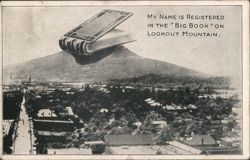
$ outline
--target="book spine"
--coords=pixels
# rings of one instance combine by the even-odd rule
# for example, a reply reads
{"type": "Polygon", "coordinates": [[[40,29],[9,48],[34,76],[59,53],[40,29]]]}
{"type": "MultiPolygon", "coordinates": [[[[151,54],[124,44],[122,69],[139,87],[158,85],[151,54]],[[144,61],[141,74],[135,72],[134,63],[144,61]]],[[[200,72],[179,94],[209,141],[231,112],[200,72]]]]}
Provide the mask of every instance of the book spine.
{"type": "Polygon", "coordinates": [[[88,51],[87,47],[89,43],[86,41],[70,37],[64,36],[59,39],[59,45],[61,49],[69,52],[72,54],[85,55],[85,56],[90,55],[93,53],[89,51],[88,51]]]}

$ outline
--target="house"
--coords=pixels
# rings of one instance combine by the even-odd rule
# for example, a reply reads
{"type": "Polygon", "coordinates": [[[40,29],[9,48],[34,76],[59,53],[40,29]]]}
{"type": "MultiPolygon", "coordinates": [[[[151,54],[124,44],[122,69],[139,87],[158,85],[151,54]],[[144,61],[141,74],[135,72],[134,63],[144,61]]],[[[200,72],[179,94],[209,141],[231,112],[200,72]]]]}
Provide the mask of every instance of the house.
{"type": "Polygon", "coordinates": [[[197,134],[195,135],[191,138],[188,140],[184,140],[183,143],[184,143],[191,146],[198,147],[204,147],[202,146],[211,147],[218,146],[218,143],[217,145],[216,140],[209,135],[208,134],[204,135],[197,134]]]}
{"type": "Polygon", "coordinates": [[[156,143],[155,139],[154,141],[152,135],[129,135],[125,134],[123,135],[105,135],[104,138],[105,143],[109,146],[113,146],[130,145],[155,145],[156,143]]]}

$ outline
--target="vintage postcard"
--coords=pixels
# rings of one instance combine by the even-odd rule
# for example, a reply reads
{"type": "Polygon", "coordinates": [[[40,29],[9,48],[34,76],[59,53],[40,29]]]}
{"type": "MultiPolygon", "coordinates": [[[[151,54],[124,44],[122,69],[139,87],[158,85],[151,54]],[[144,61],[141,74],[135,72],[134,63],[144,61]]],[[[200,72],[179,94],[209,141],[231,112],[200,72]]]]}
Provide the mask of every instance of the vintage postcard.
{"type": "Polygon", "coordinates": [[[249,1],[244,1],[155,1],[91,1],[43,1],[27,2],[3,1],[1,5],[1,130],[1,159],[249,159],[249,153],[249,1]]]}

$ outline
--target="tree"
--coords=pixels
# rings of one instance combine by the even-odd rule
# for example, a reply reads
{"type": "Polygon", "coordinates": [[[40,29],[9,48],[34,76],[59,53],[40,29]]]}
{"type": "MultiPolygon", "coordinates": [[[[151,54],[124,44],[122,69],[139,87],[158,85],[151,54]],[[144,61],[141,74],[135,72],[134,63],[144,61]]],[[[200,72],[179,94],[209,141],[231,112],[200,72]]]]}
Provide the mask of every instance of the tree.
{"type": "Polygon", "coordinates": [[[159,136],[157,138],[157,143],[161,145],[165,145],[167,141],[169,141],[173,140],[174,136],[173,128],[172,130],[170,127],[166,127],[160,130],[162,131],[159,132],[159,136]]]}
{"type": "Polygon", "coordinates": [[[228,130],[230,131],[237,126],[237,122],[234,120],[230,120],[227,125],[228,130]]]}

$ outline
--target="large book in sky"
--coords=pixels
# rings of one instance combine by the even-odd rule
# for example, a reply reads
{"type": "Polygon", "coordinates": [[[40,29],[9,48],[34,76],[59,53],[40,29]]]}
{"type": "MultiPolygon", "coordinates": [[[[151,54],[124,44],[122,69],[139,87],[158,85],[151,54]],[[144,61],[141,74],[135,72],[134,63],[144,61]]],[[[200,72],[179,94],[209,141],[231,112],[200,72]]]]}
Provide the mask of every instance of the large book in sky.
{"type": "Polygon", "coordinates": [[[61,49],[66,50],[74,54],[86,55],[90,55],[95,52],[104,49],[122,44],[132,42],[136,40],[134,34],[125,31],[114,29],[115,27],[133,15],[132,13],[128,12],[119,11],[106,9],[89,19],[70,31],[60,38],[59,43],[61,49]]]}

